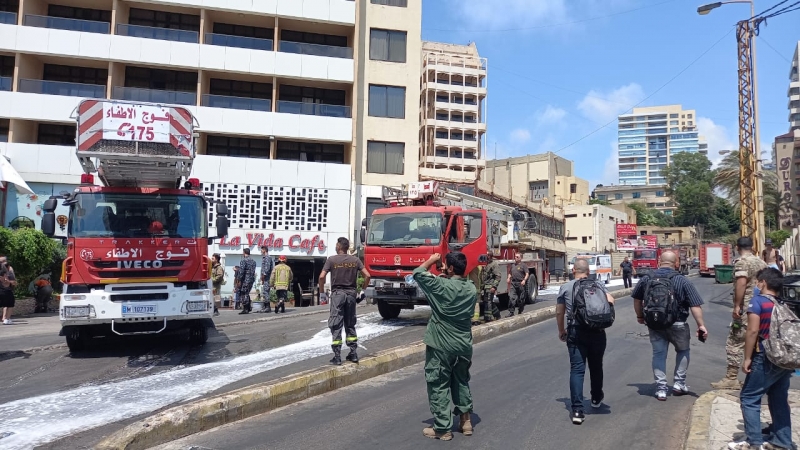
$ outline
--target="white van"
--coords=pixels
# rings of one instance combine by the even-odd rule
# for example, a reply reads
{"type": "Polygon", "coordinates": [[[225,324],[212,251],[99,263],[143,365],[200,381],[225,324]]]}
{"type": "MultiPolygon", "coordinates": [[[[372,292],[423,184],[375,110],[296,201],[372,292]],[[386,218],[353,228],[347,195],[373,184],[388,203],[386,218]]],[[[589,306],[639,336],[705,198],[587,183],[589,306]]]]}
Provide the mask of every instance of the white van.
{"type": "Polygon", "coordinates": [[[571,259],[568,266],[570,279],[573,279],[572,270],[577,259],[584,259],[588,262],[590,271],[589,278],[593,280],[598,280],[607,284],[610,282],[612,275],[612,270],[611,255],[607,255],[603,254],[599,255],[585,254],[579,254],[571,259]]]}

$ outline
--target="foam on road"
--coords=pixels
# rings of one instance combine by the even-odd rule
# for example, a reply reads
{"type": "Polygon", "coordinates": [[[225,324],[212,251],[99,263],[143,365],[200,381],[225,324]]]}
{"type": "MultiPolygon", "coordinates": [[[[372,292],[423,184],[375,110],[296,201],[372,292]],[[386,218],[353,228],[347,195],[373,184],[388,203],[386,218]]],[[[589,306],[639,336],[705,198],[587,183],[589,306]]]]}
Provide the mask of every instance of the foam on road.
{"type": "MultiPolygon", "coordinates": [[[[155,411],[172,404],[193,399],[221,388],[227,385],[267,371],[330,353],[330,333],[327,327],[308,340],[228,360],[189,367],[180,367],[154,375],[99,385],[82,386],[74,389],[11,402],[0,405],[0,448],[11,450],[28,449],[72,434],[155,411]]],[[[383,321],[374,313],[361,318],[357,326],[359,341],[365,341],[409,325],[409,321],[383,321]]]]}

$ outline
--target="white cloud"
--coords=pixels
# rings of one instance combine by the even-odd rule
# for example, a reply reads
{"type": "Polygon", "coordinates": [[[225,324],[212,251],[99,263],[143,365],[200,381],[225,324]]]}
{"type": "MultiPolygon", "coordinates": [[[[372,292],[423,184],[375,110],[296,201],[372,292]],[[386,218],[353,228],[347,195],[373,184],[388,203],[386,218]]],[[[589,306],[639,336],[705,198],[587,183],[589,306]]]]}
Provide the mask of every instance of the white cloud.
{"type": "Polygon", "coordinates": [[[459,14],[461,21],[477,29],[527,29],[544,28],[556,30],[565,29],[567,23],[578,21],[593,17],[603,13],[607,14],[610,9],[620,9],[635,3],[629,0],[453,0],[449,0],[450,7],[459,14]]]}
{"type": "Polygon", "coordinates": [[[537,111],[534,117],[537,123],[537,126],[543,125],[556,124],[561,122],[567,114],[567,111],[563,109],[558,107],[554,107],[551,105],[547,105],[546,109],[537,111]]]}
{"type": "Polygon", "coordinates": [[[603,177],[600,183],[605,185],[618,184],[619,180],[619,163],[618,144],[615,140],[610,143],[611,151],[604,164],[603,177]]]}
{"type": "Polygon", "coordinates": [[[510,134],[510,141],[515,144],[524,144],[530,141],[531,137],[531,133],[527,129],[521,128],[513,130],[510,134]]]}
{"type": "Polygon", "coordinates": [[[587,118],[598,123],[607,123],[613,120],[620,114],[626,111],[644,99],[645,95],[641,86],[636,83],[631,83],[608,92],[590,91],[577,105],[578,110],[587,118]]]}
{"type": "Polygon", "coordinates": [[[703,117],[698,117],[697,122],[699,135],[704,138],[708,144],[708,157],[712,162],[715,167],[725,156],[719,154],[719,150],[735,150],[739,148],[735,136],[731,138],[731,134],[724,126],[716,124],[713,120],[703,117]]]}

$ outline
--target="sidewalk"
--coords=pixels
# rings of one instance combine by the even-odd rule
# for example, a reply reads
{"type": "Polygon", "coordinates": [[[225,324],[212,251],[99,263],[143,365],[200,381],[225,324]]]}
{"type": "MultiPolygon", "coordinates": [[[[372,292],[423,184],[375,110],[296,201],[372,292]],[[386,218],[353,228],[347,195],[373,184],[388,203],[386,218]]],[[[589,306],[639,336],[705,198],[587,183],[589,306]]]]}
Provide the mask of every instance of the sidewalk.
{"type": "MultiPolygon", "coordinates": [[[[719,450],[726,449],[729,442],[738,441],[744,439],[744,425],[737,391],[718,391],[709,392],[701,396],[695,403],[691,417],[685,450],[719,450]]],[[[792,411],[792,421],[793,443],[800,443],[800,390],[790,389],[789,400],[792,411]]],[[[762,403],[762,427],[771,422],[767,402],[765,397],[762,403]]]]}

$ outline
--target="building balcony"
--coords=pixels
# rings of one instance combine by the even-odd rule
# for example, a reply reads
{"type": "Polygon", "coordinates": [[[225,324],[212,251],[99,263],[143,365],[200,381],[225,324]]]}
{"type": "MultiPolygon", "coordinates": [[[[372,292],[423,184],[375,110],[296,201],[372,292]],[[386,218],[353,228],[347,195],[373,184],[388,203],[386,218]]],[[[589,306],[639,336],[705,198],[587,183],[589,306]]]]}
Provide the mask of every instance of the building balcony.
{"type": "Polygon", "coordinates": [[[475,112],[479,112],[479,107],[477,102],[471,103],[457,103],[449,102],[435,101],[435,106],[436,110],[443,111],[452,111],[475,112]]]}
{"type": "Polygon", "coordinates": [[[172,91],[138,88],[114,86],[112,89],[112,99],[142,102],[183,105],[196,105],[197,94],[193,92],[172,91]]]}
{"type": "Polygon", "coordinates": [[[478,149],[478,139],[471,140],[449,139],[436,137],[434,140],[434,144],[438,147],[438,146],[445,147],[451,147],[473,149],[478,149]]]}
{"type": "Polygon", "coordinates": [[[214,108],[221,108],[270,112],[272,109],[272,101],[268,99],[251,98],[204,94],[201,99],[201,105],[214,108]]]}
{"type": "Polygon", "coordinates": [[[440,91],[446,91],[456,93],[477,95],[482,97],[487,95],[487,88],[479,86],[470,86],[456,85],[440,82],[428,82],[423,84],[423,89],[430,89],[440,91]]]}
{"type": "Polygon", "coordinates": [[[486,132],[486,125],[485,123],[462,121],[440,120],[429,118],[426,121],[426,125],[431,127],[451,129],[455,129],[476,130],[480,132],[486,132]]]}
{"type": "Polygon", "coordinates": [[[273,49],[273,40],[220,34],[206,33],[204,41],[205,44],[227,47],[242,48],[255,50],[272,51],[273,49]]]}
{"type": "Polygon", "coordinates": [[[345,47],[323,45],[286,41],[280,41],[279,46],[279,51],[281,52],[297,54],[329,57],[349,59],[353,59],[353,48],[345,47]]]}
{"type": "Polygon", "coordinates": [[[23,18],[23,25],[33,27],[54,29],[92,33],[105,34],[110,34],[111,24],[106,22],[63,18],[57,17],[34,15],[26,15],[23,18]]]}
{"type": "Polygon", "coordinates": [[[458,183],[474,183],[476,179],[477,170],[455,170],[447,168],[437,168],[419,167],[419,173],[420,177],[434,179],[442,181],[448,181],[458,183]]]}
{"type": "Polygon", "coordinates": [[[199,32],[195,31],[163,28],[124,24],[117,24],[117,35],[178,42],[191,43],[199,43],[199,32]]]}
{"type": "Polygon", "coordinates": [[[0,91],[11,91],[12,89],[13,81],[12,77],[0,77],[0,91]]]}
{"type": "Polygon", "coordinates": [[[436,71],[439,73],[446,73],[460,75],[481,77],[485,77],[487,73],[485,66],[469,65],[466,66],[462,65],[453,65],[442,62],[427,62],[423,60],[424,67],[432,71],[436,71]]]}
{"type": "Polygon", "coordinates": [[[17,14],[12,12],[2,11],[0,11],[0,24],[6,24],[13,25],[17,24],[17,14]]]}
{"type": "Polygon", "coordinates": [[[351,108],[348,106],[333,105],[313,103],[308,103],[284,101],[277,101],[277,112],[283,113],[307,115],[346,118],[351,118],[351,108]]]}
{"type": "Polygon", "coordinates": [[[106,98],[106,85],[100,85],[77,83],[27,79],[19,79],[18,91],[27,93],[53,95],[77,97],[96,98],[106,98]]]}
{"type": "Polygon", "coordinates": [[[421,162],[439,165],[470,167],[486,167],[486,160],[482,159],[468,158],[448,156],[433,156],[427,155],[422,157],[421,162]]]}

